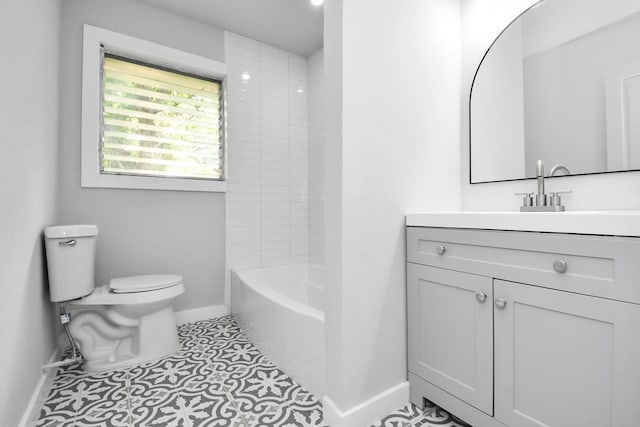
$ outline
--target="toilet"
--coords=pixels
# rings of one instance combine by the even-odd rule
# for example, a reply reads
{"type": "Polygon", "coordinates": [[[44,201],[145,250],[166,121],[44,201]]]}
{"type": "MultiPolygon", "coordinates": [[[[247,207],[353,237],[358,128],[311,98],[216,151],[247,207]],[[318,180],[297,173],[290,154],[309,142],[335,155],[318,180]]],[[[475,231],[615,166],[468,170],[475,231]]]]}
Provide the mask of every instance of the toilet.
{"type": "Polygon", "coordinates": [[[166,274],[155,274],[125,277],[111,279],[108,284],[94,286],[95,250],[98,227],[93,225],[48,226],[44,231],[51,301],[63,304],[71,315],[69,330],[74,341],[79,347],[84,361],[83,368],[90,372],[102,372],[153,360],[170,355],[178,351],[179,345],[173,308],[174,299],[185,291],[181,276],[166,274]]]}

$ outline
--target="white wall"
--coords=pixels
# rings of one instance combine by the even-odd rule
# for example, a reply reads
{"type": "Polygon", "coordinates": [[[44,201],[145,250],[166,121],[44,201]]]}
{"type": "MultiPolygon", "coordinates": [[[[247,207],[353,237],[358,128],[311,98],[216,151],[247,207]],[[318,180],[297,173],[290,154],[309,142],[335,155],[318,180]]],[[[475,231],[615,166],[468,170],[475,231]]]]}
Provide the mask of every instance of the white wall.
{"type": "MultiPolygon", "coordinates": [[[[519,13],[534,2],[533,0],[493,0],[489,2],[482,0],[464,0],[462,5],[462,140],[464,145],[462,152],[462,210],[518,210],[521,203],[521,198],[513,196],[514,192],[535,191],[536,185],[535,180],[529,180],[497,183],[469,184],[468,117],[468,99],[471,80],[481,57],[497,34],[519,13]]],[[[597,210],[640,209],[640,172],[619,173],[570,177],[558,177],[547,180],[547,191],[573,190],[572,194],[562,199],[568,210],[597,210]]]]}
{"type": "Polygon", "coordinates": [[[343,0],[327,0],[324,4],[324,42],[325,114],[326,121],[324,154],[325,182],[325,208],[324,212],[325,238],[324,258],[325,264],[325,314],[326,384],[327,396],[339,402],[343,399],[344,386],[343,372],[346,367],[343,361],[343,337],[341,331],[343,322],[342,269],[343,261],[342,228],[342,195],[343,161],[342,155],[343,135],[343,0]]]}
{"type": "Polygon", "coordinates": [[[309,213],[307,111],[307,59],[259,42],[227,32],[228,77],[227,81],[228,147],[228,159],[227,254],[229,267],[239,269],[308,263],[309,213]]]}
{"type": "Polygon", "coordinates": [[[57,316],[53,315],[54,306],[49,300],[42,235],[43,228],[52,224],[55,219],[57,184],[58,140],[58,77],[60,22],[60,2],[51,0],[25,0],[4,3],[0,15],[0,50],[4,54],[0,74],[3,85],[0,109],[0,123],[3,133],[0,152],[0,281],[3,294],[0,315],[0,340],[2,347],[0,354],[0,426],[17,426],[41,374],[40,368],[51,356],[55,346],[57,316]]]}
{"type": "Polygon", "coordinates": [[[195,22],[131,0],[63,0],[61,70],[60,216],[60,223],[93,223],[100,227],[97,250],[96,277],[98,283],[106,283],[111,277],[149,273],[174,273],[184,276],[186,292],[176,300],[176,311],[224,303],[224,194],[188,192],[105,189],[84,189],[80,187],[80,148],[82,28],[85,23],[169,46],[224,62],[224,34],[221,30],[195,22]]]}
{"type": "Polygon", "coordinates": [[[308,161],[309,175],[309,260],[311,264],[324,265],[324,231],[325,167],[324,161],[325,139],[325,110],[324,100],[325,96],[324,71],[324,52],[322,48],[308,58],[308,99],[309,157],[308,161]]]}
{"type": "MultiPolygon", "coordinates": [[[[458,209],[460,182],[460,14],[458,2],[447,0],[406,0],[390,2],[383,0],[330,0],[325,3],[325,65],[327,113],[326,164],[326,243],[325,258],[328,271],[326,323],[327,333],[328,397],[342,411],[347,411],[368,399],[406,380],[406,340],[404,214],[408,212],[458,209]]],[[[371,410],[381,417],[387,408],[381,406],[371,410]]]]}

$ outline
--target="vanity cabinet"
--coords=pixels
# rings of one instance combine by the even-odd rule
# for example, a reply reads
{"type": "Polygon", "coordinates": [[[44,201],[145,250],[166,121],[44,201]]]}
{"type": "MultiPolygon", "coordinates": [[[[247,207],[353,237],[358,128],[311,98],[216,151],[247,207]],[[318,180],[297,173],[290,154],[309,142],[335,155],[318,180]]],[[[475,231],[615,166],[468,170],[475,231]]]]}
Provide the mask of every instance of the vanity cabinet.
{"type": "Polygon", "coordinates": [[[493,400],[493,305],[492,278],[415,264],[408,264],[407,271],[408,286],[407,290],[409,319],[408,338],[409,345],[408,358],[410,371],[486,413],[492,416],[493,400]],[[475,295],[484,295],[484,304],[478,301],[475,295]]]}
{"type": "Polygon", "coordinates": [[[408,363],[412,402],[421,407],[423,398],[433,401],[475,426],[623,427],[640,424],[640,244],[640,239],[629,238],[541,233],[407,227],[408,363]]]}

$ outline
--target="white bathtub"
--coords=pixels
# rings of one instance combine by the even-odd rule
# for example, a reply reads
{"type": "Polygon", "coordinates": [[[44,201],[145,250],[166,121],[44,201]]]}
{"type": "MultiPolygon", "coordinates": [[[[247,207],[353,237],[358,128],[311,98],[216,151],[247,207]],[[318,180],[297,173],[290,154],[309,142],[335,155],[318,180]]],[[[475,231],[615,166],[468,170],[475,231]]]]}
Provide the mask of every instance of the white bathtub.
{"type": "Polygon", "coordinates": [[[235,271],[231,270],[231,300],[232,312],[248,337],[269,360],[321,400],[325,389],[325,345],[323,269],[317,266],[302,264],[298,265],[235,271]]]}

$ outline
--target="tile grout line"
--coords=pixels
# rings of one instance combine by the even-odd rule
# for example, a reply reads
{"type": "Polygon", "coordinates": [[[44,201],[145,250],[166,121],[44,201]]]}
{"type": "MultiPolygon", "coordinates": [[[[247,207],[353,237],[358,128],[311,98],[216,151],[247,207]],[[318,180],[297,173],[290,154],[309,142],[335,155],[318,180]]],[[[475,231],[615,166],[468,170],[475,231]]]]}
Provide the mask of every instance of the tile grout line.
{"type": "Polygon", "coordinates": [[[126,369],[125,382],[126,391],[127,397],[127,413],[128,427],[135,427],[133,424],[133,415],[131,397],[131,386],[130,369],[126,369]]]}

